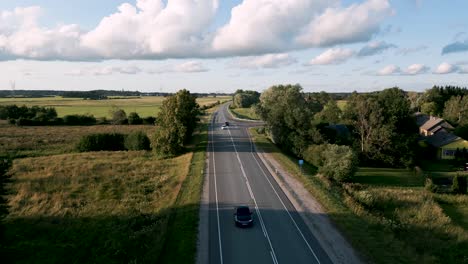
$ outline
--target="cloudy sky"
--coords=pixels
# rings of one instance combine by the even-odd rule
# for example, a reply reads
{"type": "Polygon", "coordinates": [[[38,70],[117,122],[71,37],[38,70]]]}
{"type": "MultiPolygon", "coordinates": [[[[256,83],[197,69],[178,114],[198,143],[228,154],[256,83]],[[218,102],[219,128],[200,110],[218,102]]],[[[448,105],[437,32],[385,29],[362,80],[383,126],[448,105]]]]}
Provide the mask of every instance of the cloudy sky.
{"type": "Polygon", "coordinates": [[[232,92],[238,89],[244,89],[261,91],[275,84],[299,83],[307,91],[345,92],[350,91],[373,91],[395,86],[412,91],[422,91],[436,85],[451,85],[468,86],[468,0],[205,0],[6,0],[0,2],[0,90],[15,89],[91,90],[104,89],[172,92],[184,88],[194,92],[232,92]]]}

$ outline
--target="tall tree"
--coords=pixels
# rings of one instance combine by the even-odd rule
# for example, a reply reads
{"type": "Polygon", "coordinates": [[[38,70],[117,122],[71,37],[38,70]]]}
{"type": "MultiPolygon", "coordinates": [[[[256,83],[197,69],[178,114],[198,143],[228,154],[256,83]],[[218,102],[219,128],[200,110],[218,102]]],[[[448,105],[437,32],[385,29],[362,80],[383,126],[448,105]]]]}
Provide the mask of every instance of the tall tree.
{"type": "Polygon", "coordinates": [[[363,161],[373,164],[397,166],[409,166],[413,161],[414,151],[412,146],[415,142],[417,130],[415,122],[410,113],[410,103],[403,91],[397,88],[391,88],[378,93],[370,94],[353,94],[350,98],[346,107],[344,116],[349,120],[354,127],[358,137],[360,152],[363,161]]]}
{"type": "Polygon", "coordinates": [[[339,123],[342,112],[340,108],[338,106],[335,100],[329,100],[321,111],[315,115],[315,119],[322,122],[335,123],[339,123]]]}
{"type": "Polygon", "coordinates": [[[266,122],[267,130],[272,140],[285,150],[290,151],[296,155],[300,156],[302,152],[307,146],[307,142],[311,140],[309,133],[313,113],[304,97],[301,85],[284,85],[272,86],[262,93],[260,97],[260,102],[256,110],[258,115],[266,122]]]}
{"type": "Polygon", "coordinates": [[[448,100],[445,104],[444,113],[444,118],[449,121],[455,124],[460,125],[467,125],[468,123],[468,95],[466,96],[454,96],[448,100]]]}
{"type": "Polygon", "coordinates": [[[158,154],[166,156],[172,156],[180,153],[183,149],[184,145],[190,138],[196,126],[196,122],[198,121],[197,115],[199,114],[199,106],[196,102],[196,98],[190,94],[190,92],[184,89],[165,99],[162,104],[161,109],[157,117],[158,125],[152,145],[153,148],[158,154]]]}

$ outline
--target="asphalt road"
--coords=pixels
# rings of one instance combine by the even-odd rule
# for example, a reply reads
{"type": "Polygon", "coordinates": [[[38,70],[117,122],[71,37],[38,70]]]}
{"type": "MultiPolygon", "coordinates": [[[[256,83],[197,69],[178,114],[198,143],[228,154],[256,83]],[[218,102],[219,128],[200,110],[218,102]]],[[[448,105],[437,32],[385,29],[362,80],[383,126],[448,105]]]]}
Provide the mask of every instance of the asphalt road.
{"type": "Polygon", "coordinates": [[[227,105],[223,105],[213,116],[209,134],[209,157],[207,173],[209,177],[208,238],[208,255],[209,263],[295,263],[331,263],[329,258],[314,237],[281,189],[270,174],[254,150],[248,134],[248,128],[253,123],[230,120],[226,109],[227,105]],[[251,228],[240,228],[235,226],[233,217],[234,207],[240,205],[248,205],[253,212],[254,224],[251,228]],[[225,121],[229,121],[230,125],[228,129],[222,131],[221,127],[225,121]]]}

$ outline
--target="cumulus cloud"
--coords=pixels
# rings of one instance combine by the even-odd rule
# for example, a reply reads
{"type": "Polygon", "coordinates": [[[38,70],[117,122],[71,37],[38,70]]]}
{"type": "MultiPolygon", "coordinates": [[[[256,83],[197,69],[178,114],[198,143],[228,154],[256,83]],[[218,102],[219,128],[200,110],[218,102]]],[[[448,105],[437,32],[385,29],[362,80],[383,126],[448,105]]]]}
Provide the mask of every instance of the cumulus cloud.
{"type": "Polygon", "coordinates": [[[205,72],[210,70],[203,66],[202,62],[194,61],[189,61],[179,64],[173,64],[163,65],[157,68],[144,68],[137,66],[133,65],[121,66],[102,66],[90,67],[79,69],[73,70],[69,72],[65,73],[65,75],[74,76],[83,76],[87,75],[102,76],[117,74],[122,74],[133,75],[141,73],[152,74],[177,73],[190,73],[205,72]]]}
{"type": "Polygon", "coordinates": [[[442,55],[444,55],[450,53],[464,52],[468,51],[468,39],[464,41],[457,41],[453,43],[446,45],[442,50],[442,55]]]}
{"type": "Polygon", "coordinates": [[[402,74],[405,75],[416,75],[426,73],[428,70],[429,72],[429,67],[426,66],[422,64],[413,64],[409,66],[404,70],[403,70],[402,74]]]}
{"type": "Polygon", "coordinates": [[[290,54],[282,53],[280,54],[269,54],[261,56],[253,56],[243,57],[233,62],[230,66],[241,68],[253,69],[264,68],[277,68],[281,67],[288,66],[297,62],[297,60],[289,55],[290,54]]]}
{"type": "Polygon", "coordinates": [[[424,45],[419,46],[410,48],[401,48],[396,51],[397,56],[398,55],[402,55],[405,56],[409,54],[418,52],[423,51],[428,49],[428,47],[424,45]]]}
{"type": "Polygon", "coordinates": [[[310,65],[321,65],[338,64],[343,63],[354,55],[354,51],[350,50],[351,49],[337,48],[331,48],[333,49],[329,49],[316,57],[309,62],[310,65]]]}
{"type": "Polygon", "coordinates": [[[390,75],[415,75],[422,74],[427,72],[431,69],[430,68],[422,64],[413,64],[402,70],[399,66],[393,65],[389,65],[383,68],[377,72],[377,75],[385,76],[390,75]]]}
{"type": "Polygon", "coordinates": [[[381,23],[393,12],[388,0],[369,0],[346,7],[341,6],[339,0],[244,0],[232,10],[230,20],[216,29],[214,20],[218,10],[219,0],[138,0],[118,6],[117,11],[103,18],[97,26],[89,31],[84,31],[78,24],[60,25],[49,28],[39,25],[39,18],[45,11],[39,7],[17,8],[11,11],[0,11],[0,61],[19,58],[38,60],[77,60],[86,61],[116,59],[130,60],[139,59],[194,58],[237,56],[252,56],[315,47],[323,47],[369,40],[373,35],[379,32],[381,23]]]}
{"type": "Polygon", "coordinates": [[[338,7],[333,7],[327,8],[323,14],[313,19],[302,33],[297,38],[298,42],[305,45],[320,46],[326,46],[347,43],[351,43],[370,40],[373,34],[379,32],[380,25],[382,21],[393,13],[388,0],[369,0],[360,4],[354,4],[346,8],[338,7]]]}
{"type": "Polygon", "coordinates": [[[365,56],[370,56],[378,54],[383,52],[388,49],[394,48],[398,47],[396,45],[387,43],[385,42],[372,42],[360,49],[357,55],[358,56],[362,57],[365,56]]]}
{"type": "Polygon", "coordinates": [[[434,73],[439,74],[446,74],[453,73],[459,70],[459,69],[456,65],[450,64],[446,62],[445,62],[441,64],[435,69],[434,73]]]}
{"type": "Polygon", "coordinates": [[[382,76],[388,75],[392,75],[397,74],[401,72],[400,67],[399,67],[395,65],[389,65],[378,71],[378,75],[384,75],[382,76]]]}

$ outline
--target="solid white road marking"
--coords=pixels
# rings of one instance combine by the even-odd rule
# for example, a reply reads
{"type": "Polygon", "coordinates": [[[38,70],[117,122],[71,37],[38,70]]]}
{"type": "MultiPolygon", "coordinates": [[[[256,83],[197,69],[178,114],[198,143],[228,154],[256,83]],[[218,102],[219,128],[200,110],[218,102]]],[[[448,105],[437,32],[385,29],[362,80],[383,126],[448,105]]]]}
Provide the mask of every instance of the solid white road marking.
{"type": "Polygon", "coordinates": [[[214,138],[213,134],[214,124],[214,117],[212,121],[211,138],[212,155],[213,165],[213,170],[214,182],[215,192],[216,212],[217,218],[218,238],[219,245],[220,263],[223,264],[222,244],[221,239],[220,224],[219,211],[218,196],[217,192],[216,167],[214,151],[214,142],[213,138],[214,138]]]}
{"type": "MultiPolygon", "coordinates": [[[[310,245],[294,219],[291,214],[290,214],[283,201],[280,197],[270,180],[268,178],[265,172],[261,166],[258,160],[255,156],[254,152],[251,153],[261,171],[264,176],[269,183],[274,192],[292,221],[294,225],[300,234],[309,249],[319,264],[320,264],[320,262],[317,256],[310,245]]],[[[249,137],[250,144],[251,144],[253,149],[253,142],[252,142],[250,137],[250,133],[248,133],[249,137]]]]}

